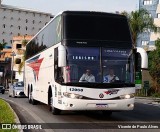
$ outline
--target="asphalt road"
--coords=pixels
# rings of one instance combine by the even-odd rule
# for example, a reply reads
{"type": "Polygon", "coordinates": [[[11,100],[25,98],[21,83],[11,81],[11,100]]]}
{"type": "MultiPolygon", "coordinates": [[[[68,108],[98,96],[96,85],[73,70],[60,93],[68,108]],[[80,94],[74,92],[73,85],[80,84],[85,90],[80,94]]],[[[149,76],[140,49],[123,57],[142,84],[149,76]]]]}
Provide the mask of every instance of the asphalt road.
{"type": "MultiPolygon", "coordinates": [[[[153,132],[159,132],[160,130],[160,104],[157,104],[157,102],[153,102],[153,100],[140,99],[136,99],[135,108],[133,111],[114,112],[111,117],[106,117],[101,114],[103,113],[97,112],[92,112],[88,111],[80,112],[66,111],[61,113],[63,114],[59,115],[52,115],[47,106],[41,103],[37,105],[32,105],[28,103],[28,99],[26,98],[14,98],[8,97],[7,93],[3,94],[5,95],[0,94],[0,98],[2,98],[6,100],[11,106],[17,114],[22,124],[23,123],[42,123],[43,128],[47,128],[44,130],[36,130],[39,132],[43,131],[66,132],[75,131],[79,132],[88,131],[102,132],[107,130],[108,131],[114,132],[136,131],[144,132],[142,131],[148,132],[152,131],[153,132]],[[149,125],[155,128],[149,129],[148,128],[149,125]],[[137,129],[135,128],[140,128],[141,126],[141,129],[137,129]],[[157,125],[159,129],[154,129],[157,128],[157,125]],[[134,127],[135,126],[134,130],[132,127],[134,127]],[[129,128],[131,127],[132,129],[129,128]],[[47,129],[50,128],[52,129],[47,129]],[[115,128],[117,129],[112,129],[115,128]]],[[[32,130],[25,130],[26,132],[32,130]]]]}

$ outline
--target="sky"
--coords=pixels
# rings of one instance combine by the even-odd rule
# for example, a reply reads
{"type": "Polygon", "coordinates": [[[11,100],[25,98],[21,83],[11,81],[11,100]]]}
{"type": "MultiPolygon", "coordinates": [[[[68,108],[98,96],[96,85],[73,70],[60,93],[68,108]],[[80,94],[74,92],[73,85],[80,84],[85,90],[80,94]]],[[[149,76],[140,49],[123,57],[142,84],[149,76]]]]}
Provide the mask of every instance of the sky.
{"type": "Polygon", "coordinates": [[[15,6],[24,8],[31,9],[43,12],[51,13],[54,15],[55,15],[60,12],[66,10],[77,10],[96,11],[109,12],[113,12],[120,11],[118,12],[124,11],[124,10],[128,12],[136,10],[139,8],[139,0],[2,0],[2,4],[15,6]]]}

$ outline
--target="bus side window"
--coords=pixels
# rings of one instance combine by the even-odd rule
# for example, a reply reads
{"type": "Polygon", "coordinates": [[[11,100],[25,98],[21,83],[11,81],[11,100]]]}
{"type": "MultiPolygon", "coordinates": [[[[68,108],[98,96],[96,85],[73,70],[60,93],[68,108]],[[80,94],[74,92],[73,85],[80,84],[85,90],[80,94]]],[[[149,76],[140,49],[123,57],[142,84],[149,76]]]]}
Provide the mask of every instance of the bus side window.
{"type": "Polygon", "coordinates": [[[58,67],[58,48],[55,48],[54,51],[54,77],[56,82],[60,83],[64,82],[63,76],[63,72],[61,71],[63,71],[61,67],[58,67]]]}

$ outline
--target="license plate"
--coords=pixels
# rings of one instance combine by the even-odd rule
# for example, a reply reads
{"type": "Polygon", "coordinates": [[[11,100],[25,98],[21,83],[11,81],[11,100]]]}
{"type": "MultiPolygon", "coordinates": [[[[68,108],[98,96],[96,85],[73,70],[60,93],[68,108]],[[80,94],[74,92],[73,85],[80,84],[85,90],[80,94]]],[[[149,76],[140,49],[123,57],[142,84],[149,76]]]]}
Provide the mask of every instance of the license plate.
{"type": "Polygon", "coordinates": [[[106,104],[96,104],[96,107],[99,108],[105,108],[109,106],[106,104]]]}

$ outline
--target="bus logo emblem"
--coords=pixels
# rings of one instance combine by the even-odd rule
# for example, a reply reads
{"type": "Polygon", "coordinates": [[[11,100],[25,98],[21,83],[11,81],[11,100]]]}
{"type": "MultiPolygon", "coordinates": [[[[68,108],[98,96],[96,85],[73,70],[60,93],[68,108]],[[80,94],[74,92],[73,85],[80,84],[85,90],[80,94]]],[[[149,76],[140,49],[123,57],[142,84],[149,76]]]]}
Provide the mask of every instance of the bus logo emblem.
{"type": "Polygon", "coordinates": [[[104,91],[105,94],[110,95],[117,94],[119,90],[120,89],[111,89],[113,90],[104,91]]]}
{"type": "Polygon", "coordinates": [[[98,95],[100,96],[98,97],[103,98],[104,96],[104,94],[102,93],[98,95]]]}

